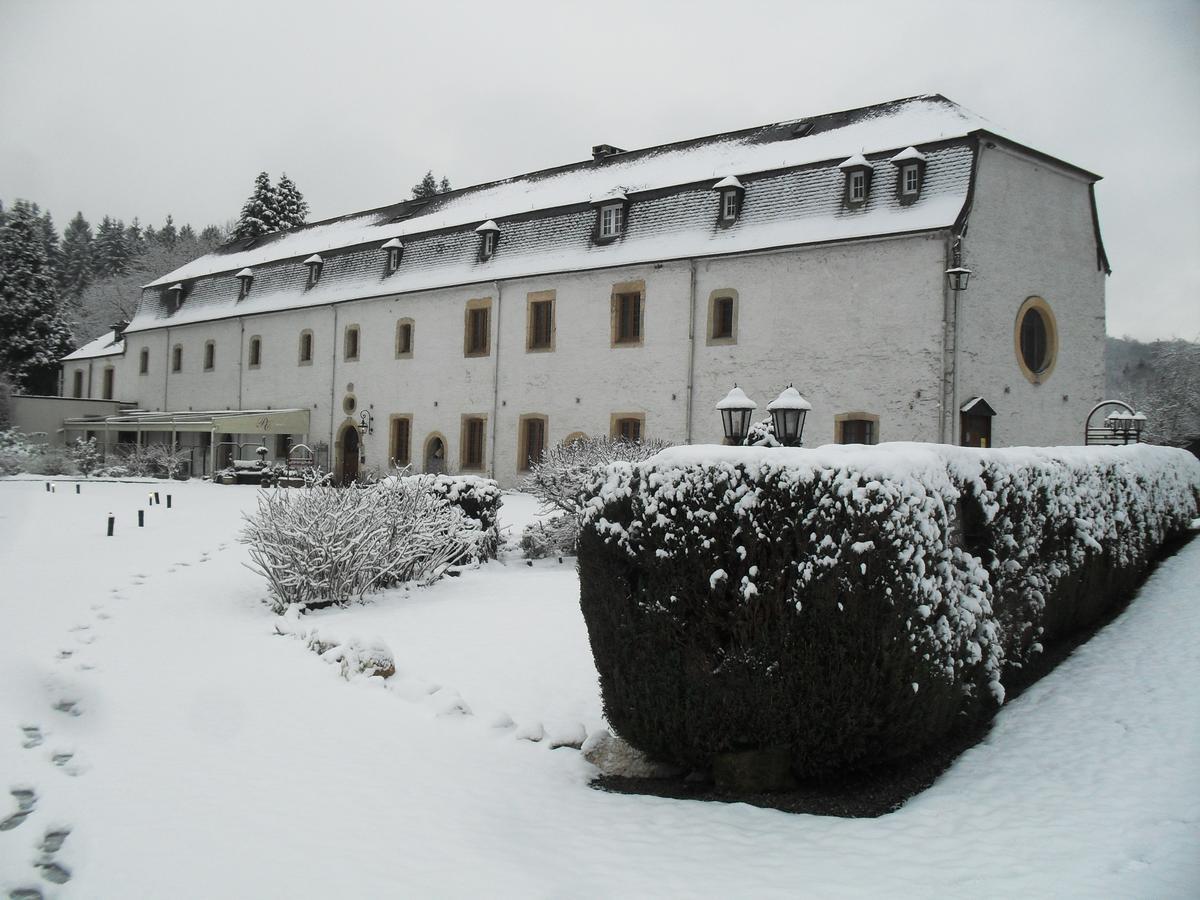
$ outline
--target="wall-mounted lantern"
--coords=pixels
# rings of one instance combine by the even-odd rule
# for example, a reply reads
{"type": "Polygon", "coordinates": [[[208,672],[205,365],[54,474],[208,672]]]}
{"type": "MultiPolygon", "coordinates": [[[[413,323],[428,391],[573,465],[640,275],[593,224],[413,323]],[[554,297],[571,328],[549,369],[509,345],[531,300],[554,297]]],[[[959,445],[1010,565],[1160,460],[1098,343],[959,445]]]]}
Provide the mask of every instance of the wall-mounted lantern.
{"type": "Polygon", "coordinates": [[[966,291],[971,273],[970,269],[962,265],[961,237],[955,237],[952,247],[952,253],[953,265],[945,271],[951,291],[956,292],[966,291]]]}

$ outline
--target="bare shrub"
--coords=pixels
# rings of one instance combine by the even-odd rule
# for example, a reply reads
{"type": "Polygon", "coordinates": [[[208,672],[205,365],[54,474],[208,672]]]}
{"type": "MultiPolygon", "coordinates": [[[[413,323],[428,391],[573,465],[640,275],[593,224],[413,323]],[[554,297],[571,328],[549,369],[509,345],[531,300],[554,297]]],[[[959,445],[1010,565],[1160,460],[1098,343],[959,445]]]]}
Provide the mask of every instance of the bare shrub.
{"type": "MultiPolygon", "coordinates": [[[[554,539],[558,552],[575,553],[583,496],[588,484],[590,472],[597,466],[621,461],[636,462],[649,458],[669,445],[660,440],[631,441],[619,438],[587,437],[567,443],[546,448],[540,460],[532,465],[522,487],[540,501],[543,512],[561,511],[568,519],[556,528],[554,539]]],[[[539,536],[532,535],[530,541],[541,544],[539,536]]]]}
{"type": "Polygon", "coordinates": [[[267,578],[273,608],[280,613],[293,603],[308,608],[347,604],[353,597],[361,600],[366,593],[410,581],[429,583],[439,577],[450,563],[469,554],[482,533],[469,527],[460,511],[432,488],[428,478],[390,479],[376,486],[352,491],[322,486],[300,491],[277,491],[260,493],[257,512],[247,515],[240,540],[250,546],[250,568],[267,578]]]}

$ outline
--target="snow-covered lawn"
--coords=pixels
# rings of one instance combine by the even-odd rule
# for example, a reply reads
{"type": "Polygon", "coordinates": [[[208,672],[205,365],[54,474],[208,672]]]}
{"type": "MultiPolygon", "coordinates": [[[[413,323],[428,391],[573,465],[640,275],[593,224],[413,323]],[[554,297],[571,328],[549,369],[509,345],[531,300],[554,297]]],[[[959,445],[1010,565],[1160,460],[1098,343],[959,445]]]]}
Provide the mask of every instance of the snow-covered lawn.
{"type": "MultiPolygon", "coordinates": [[[[92,483],[47,494],[39,481],[0,481],[0,890],[38,886],[47,897],[298,898],[315,897],[946,896],[1196,896],[1200,883],[1200,540],[1164,564],[1124,615],[1001,713],[989,738],[963,756],[935,785],[894,814],[870,821],[799,816],[745,806],[606,794],[587,787],[594,770],[575,751],[517,739],[541,723],[549,738],[603,725],[572,562],[506,560],[422,590],[389,592],[370,604],[305,617],[325,637],[383,639],[397,655],[396,677],[344,680],[297,639],[277,636],[260,579],[242,566],[247,552],[234,540],[255,489],[159,483],[176,507],[145,507],[148,485],[92,483]],[[70,832],[51,855],[39,849],[47,832],[70,832]],[[116,537],[103,535],[108,510],[118,514],[116,537]],[[147,509],[148,527],[136,528],[138,506],[147,509]],[[43,858],[67,870],[38,869],[43,858]],[[516,727],[493,727],[505,713],[516,727]]],[[[534,514],[529,497],[506,497],[505,521],[525,522],[534,514]]]]}

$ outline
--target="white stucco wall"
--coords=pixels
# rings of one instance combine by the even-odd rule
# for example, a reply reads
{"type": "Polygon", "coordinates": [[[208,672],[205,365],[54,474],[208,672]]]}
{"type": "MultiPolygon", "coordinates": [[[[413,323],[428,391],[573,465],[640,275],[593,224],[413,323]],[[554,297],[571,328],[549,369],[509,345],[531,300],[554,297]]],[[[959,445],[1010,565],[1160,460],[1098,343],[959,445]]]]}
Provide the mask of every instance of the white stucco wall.
{"type": "Polygon", "coordinates": [[[1068,170],[1009,149],[985,144],[981,149],[973,207],[964,244],[966,263],[974,272],[959,304],[960,363],[958,404],[975,395],[983,396],[996,411],[992,433],[995,446],[1082,444],[1085,417],[1091,407],[1103,397],[1105,338],[1105,273],[1099,268],[1087,179],[1068,170]],[[1013,335],[1019,308],[1030,295],[1044,298],[1053,312],[1058,327],[1058,355],[1052,372],[1039,384],[1032,384],[1020,370],[1013,335]]]}

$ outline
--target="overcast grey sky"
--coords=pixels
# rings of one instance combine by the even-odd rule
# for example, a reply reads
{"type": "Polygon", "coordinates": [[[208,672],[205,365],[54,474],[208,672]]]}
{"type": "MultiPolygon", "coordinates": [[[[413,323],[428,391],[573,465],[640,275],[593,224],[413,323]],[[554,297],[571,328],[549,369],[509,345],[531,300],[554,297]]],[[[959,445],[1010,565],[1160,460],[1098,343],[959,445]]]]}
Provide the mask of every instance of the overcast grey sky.
{"type": "Polygon", "coordinates": [[[1114,272],[1108,283],[1108,331],[1116,336],[1200,338],[1200,0],[1013,2],[689,2],[362,2],[225,2],[0,0],[0,199],[28,198],[51,210],[60,230],[78,209],[94,224],[105,214],[160,224],[167,214],[198,227],[235,218],[258,171],[287,172],[307,195],[313,220],[400,200],[429,167],[462,186],[586,158],[594,143],[608,142],[627,149],[935,91],[988,118],[1007,136],[1106,176],[1097,188],[1101,225],[1114,272]]]}

